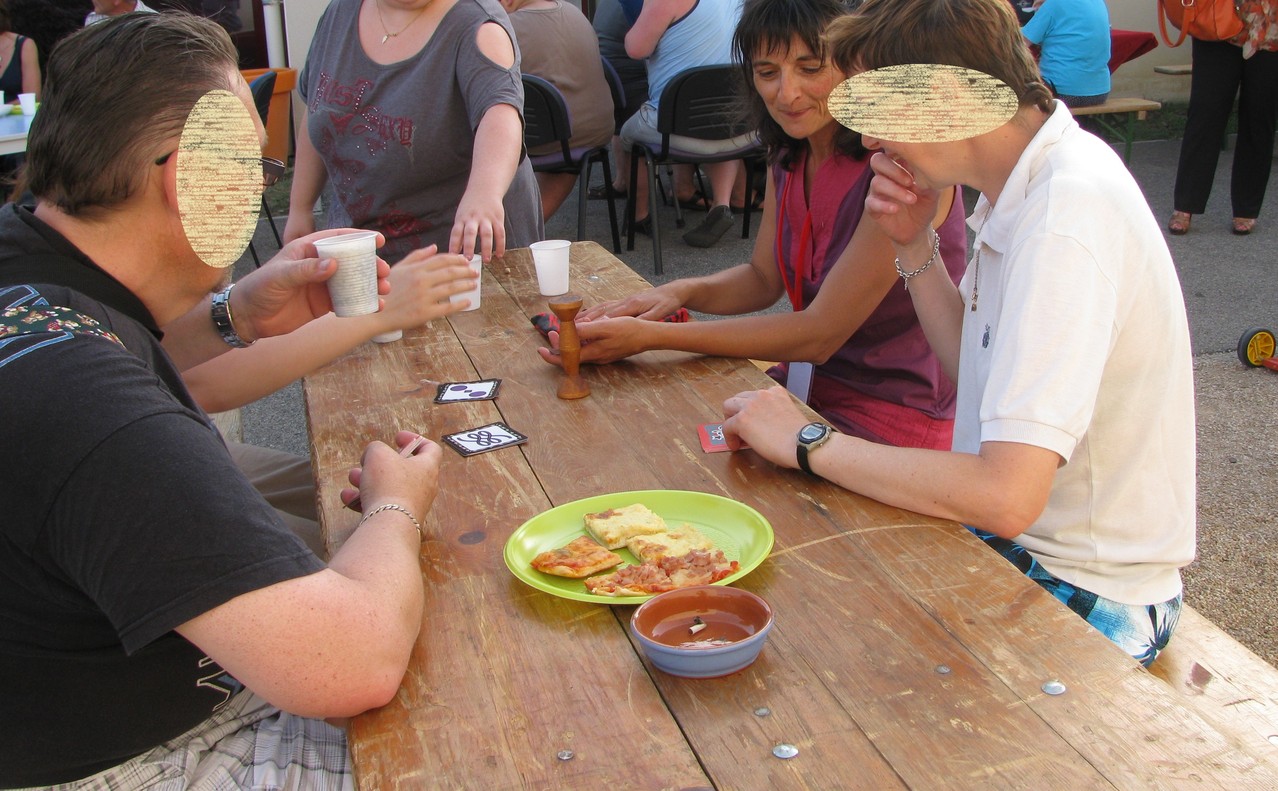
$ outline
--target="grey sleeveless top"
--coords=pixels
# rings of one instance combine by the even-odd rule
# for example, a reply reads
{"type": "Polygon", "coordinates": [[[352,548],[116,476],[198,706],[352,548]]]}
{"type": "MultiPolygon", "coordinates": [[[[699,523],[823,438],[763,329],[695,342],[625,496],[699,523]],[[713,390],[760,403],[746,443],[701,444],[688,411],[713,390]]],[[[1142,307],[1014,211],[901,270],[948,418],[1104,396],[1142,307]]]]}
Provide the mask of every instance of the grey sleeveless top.
{"type": "MultiPolygon", "coordinates": [[[[323,161],[336,199],[325,221],[327,227],[349,226],[380,231],[388,240],[379,253],[392,265],[413,250],[433,243],[446,252],[456,211],[471,172],[474,134],[487,109],[502,103],[516,107],[522,118],[523,96],[517,44],[515,67],[506,70],[482,56],[475,43],[477,29],[488,20],[499,23],[515,41],[509,20],[497,0],[459,0],[444,16],[437,31],[420,52],[406,60],[387,65],[375,64],[365,53],[356,33],[361,0],[332,0],[321,19],[297,87],[306,104],[310,138],[323,161]]],[[[529,161],[524,156],[504,199],[507,248],[524,247],[544,237],[540,197],[529,161]]]]}

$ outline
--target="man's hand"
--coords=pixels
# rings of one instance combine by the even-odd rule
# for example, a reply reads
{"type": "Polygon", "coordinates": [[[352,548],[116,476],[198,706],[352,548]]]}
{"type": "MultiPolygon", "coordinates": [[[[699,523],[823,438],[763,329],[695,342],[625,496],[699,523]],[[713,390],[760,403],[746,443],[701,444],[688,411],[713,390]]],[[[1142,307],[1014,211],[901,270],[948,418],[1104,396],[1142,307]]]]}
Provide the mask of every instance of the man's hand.
{"type": "MultiPolygon", "coordinates": [[[[273,259],[238,282],[231,295],[232,309],[240,335],[250,342],[259,338],[286,334],[333,309],[326,282],[337,270],[333,260],[321,261],[316,255],[313,241],[350,232],[354,229],[331,229],[306,236],[288,243],[273,259]]],[[[378,259],[378,294],[387,294],[390,290],[388,264],[378,259]]],[[[379,233],[378,247],[385,242],[379,233]]]]}
{"type": "Polygon", "coordinates": [[[883,152],[877,152],[871,157],[870,164],[875,174],[871,182],[865,204],[866,212],[899,249],[922,243],[930,249],[929,229],[938,209],[939,191],[925,188],[915,182],[914,176],[906,167],[883,152]]]}
{"type": "Polygon", "coordinates": [[[742,392],[724,401],[725,420],[722,426],[726,442],[731,449],[738,450],[743,441],[765,458],[781,467],[797,468],[797,432],[810,421],[797,407],[791,395],[785,388],[778,386],[763,390],[742,392]]]}
{"type": "Polygon", "coordinates": [[[366,447],[360,465],[349,470],[348,479],[353,486],[341,490],[339,497],[349,508],[358,502],[364,512],[388,503],[394,503],[404,506],[420,521],[424,520],[438,491],[438,478],[442,457],[440,445],[426,439],[407,457],[401,451],[420,438],[415,432],[400,430],[395,437],[396,449],[376,440],[366,447]]]}

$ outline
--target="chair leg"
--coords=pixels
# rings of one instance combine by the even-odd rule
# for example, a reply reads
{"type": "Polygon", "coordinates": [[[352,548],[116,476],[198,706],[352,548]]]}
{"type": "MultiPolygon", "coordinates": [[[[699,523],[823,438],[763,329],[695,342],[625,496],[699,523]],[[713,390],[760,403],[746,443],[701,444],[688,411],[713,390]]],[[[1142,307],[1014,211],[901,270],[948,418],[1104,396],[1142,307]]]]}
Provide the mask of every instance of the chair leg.
{"type": "MultiPolygon", "coordinates": [[[[618,225],[615,203],[615,198],[611,190],[612,181],[611,168],[606,148],[602,153],[601,162],[605,182],[610,188],[606,191],[610,225],[612,236],[614,253],[620,254],[622,250],[618,225]]],[[[581,199],[584,203],[587,193],[583,190],[581,199]]]]}
{"type": "Polygon", "coordinates": [[[274,222],[273,216],[268,204],[263,196],[261,202],[261,206],[266,215],[278,248],[282,246],[282,241],[278,231],[274,222]]]}
{"type": "Polygon", "coordinates": [[[675,219],[676,227],[680,229],[684,228],[686,223],[682,213],[682,208],[678,199],[677,188],[672,164],[666,163],[666,171],[671,185],[670,194],[675,213],[675,219]]]}
{"type": "MultiPolygon", "coordinates": [[[[591,172],[592,156],[588,154],[582,157],[580,169],[578,176],[578,206],[577,241],[582,241],[585,237],[586,206],[588,198],[588,186],[591,172]]],[[[606,182],[609,186],[611,188],[610,182],[606,182]]]]}
{"type": "Polygon", "coordinates": [[[249,246],[249,250],[251,254],[254,264],[254,268],[260,268],[261,264],[260,260],[256,251],[254,244],[250,240],[249,246]]]}
{"type": "MultiPolygon", "coordinates": [[[[629,252],[634,250],[635,223],[637,194],[638,157],[642,155],[639,148],[633,148],[630,157],[630,177],[627,200],[626,211],[627,244],[626,248],[629,252]]],[[[653,186],[649,184],[650,195],[653,186]]]]}
{"type": "MultiPolygon", "coordinates": [[[[657,219],[657,200],[655,192],[650,187],[649,192],[650,223],[654,255],[654,271],[656,275],[661,275],[663,271],[660,232],[660,225],[657,219]]],[[[645,155],[650,183],[657,178],[657,169],[655,161],[649,156],[645,155]]]]}

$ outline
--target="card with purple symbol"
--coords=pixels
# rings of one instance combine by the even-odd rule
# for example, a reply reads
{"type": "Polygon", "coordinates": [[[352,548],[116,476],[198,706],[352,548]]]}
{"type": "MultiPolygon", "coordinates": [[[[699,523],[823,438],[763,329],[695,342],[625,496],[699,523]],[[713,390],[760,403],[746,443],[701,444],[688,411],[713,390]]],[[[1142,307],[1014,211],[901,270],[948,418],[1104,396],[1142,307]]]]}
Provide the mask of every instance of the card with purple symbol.
{"type": "Polygon", "coordinates": [[[486,400],[496,399],[502,379],[490,379],[470,382],[443,383],[439,385],[434,402],[439,404],[458,402],[486,400]]]}

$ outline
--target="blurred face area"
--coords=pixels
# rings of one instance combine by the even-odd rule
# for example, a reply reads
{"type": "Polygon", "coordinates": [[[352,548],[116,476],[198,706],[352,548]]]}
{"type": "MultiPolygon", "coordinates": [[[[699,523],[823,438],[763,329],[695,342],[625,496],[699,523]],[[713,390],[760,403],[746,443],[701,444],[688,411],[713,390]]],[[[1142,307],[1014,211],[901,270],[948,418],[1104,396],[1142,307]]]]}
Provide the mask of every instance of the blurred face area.
{"type": "Polygon", "coordinates": [[[214,90],[201,97],[188,116],[176,150],[177,202],[183,230],[193,252],[206,266],[221,270],[229,268],[244,252],[256,227],[263,186],[261,152],[265,131],[256,113],[248,87],[238,73],[234,74],[236,91],[214,90]]]}
{"type": "Polygon", "coordinates": [[[844,78],[840,72],[813,52],[801,38],[796,36],[785,46],[776,46],[769,51],[757,53],[752,63],[753,84],[772,117],[791,138],[804,140],[835,121],[827,107],[827,99],[832,89],[844,78]]]}

